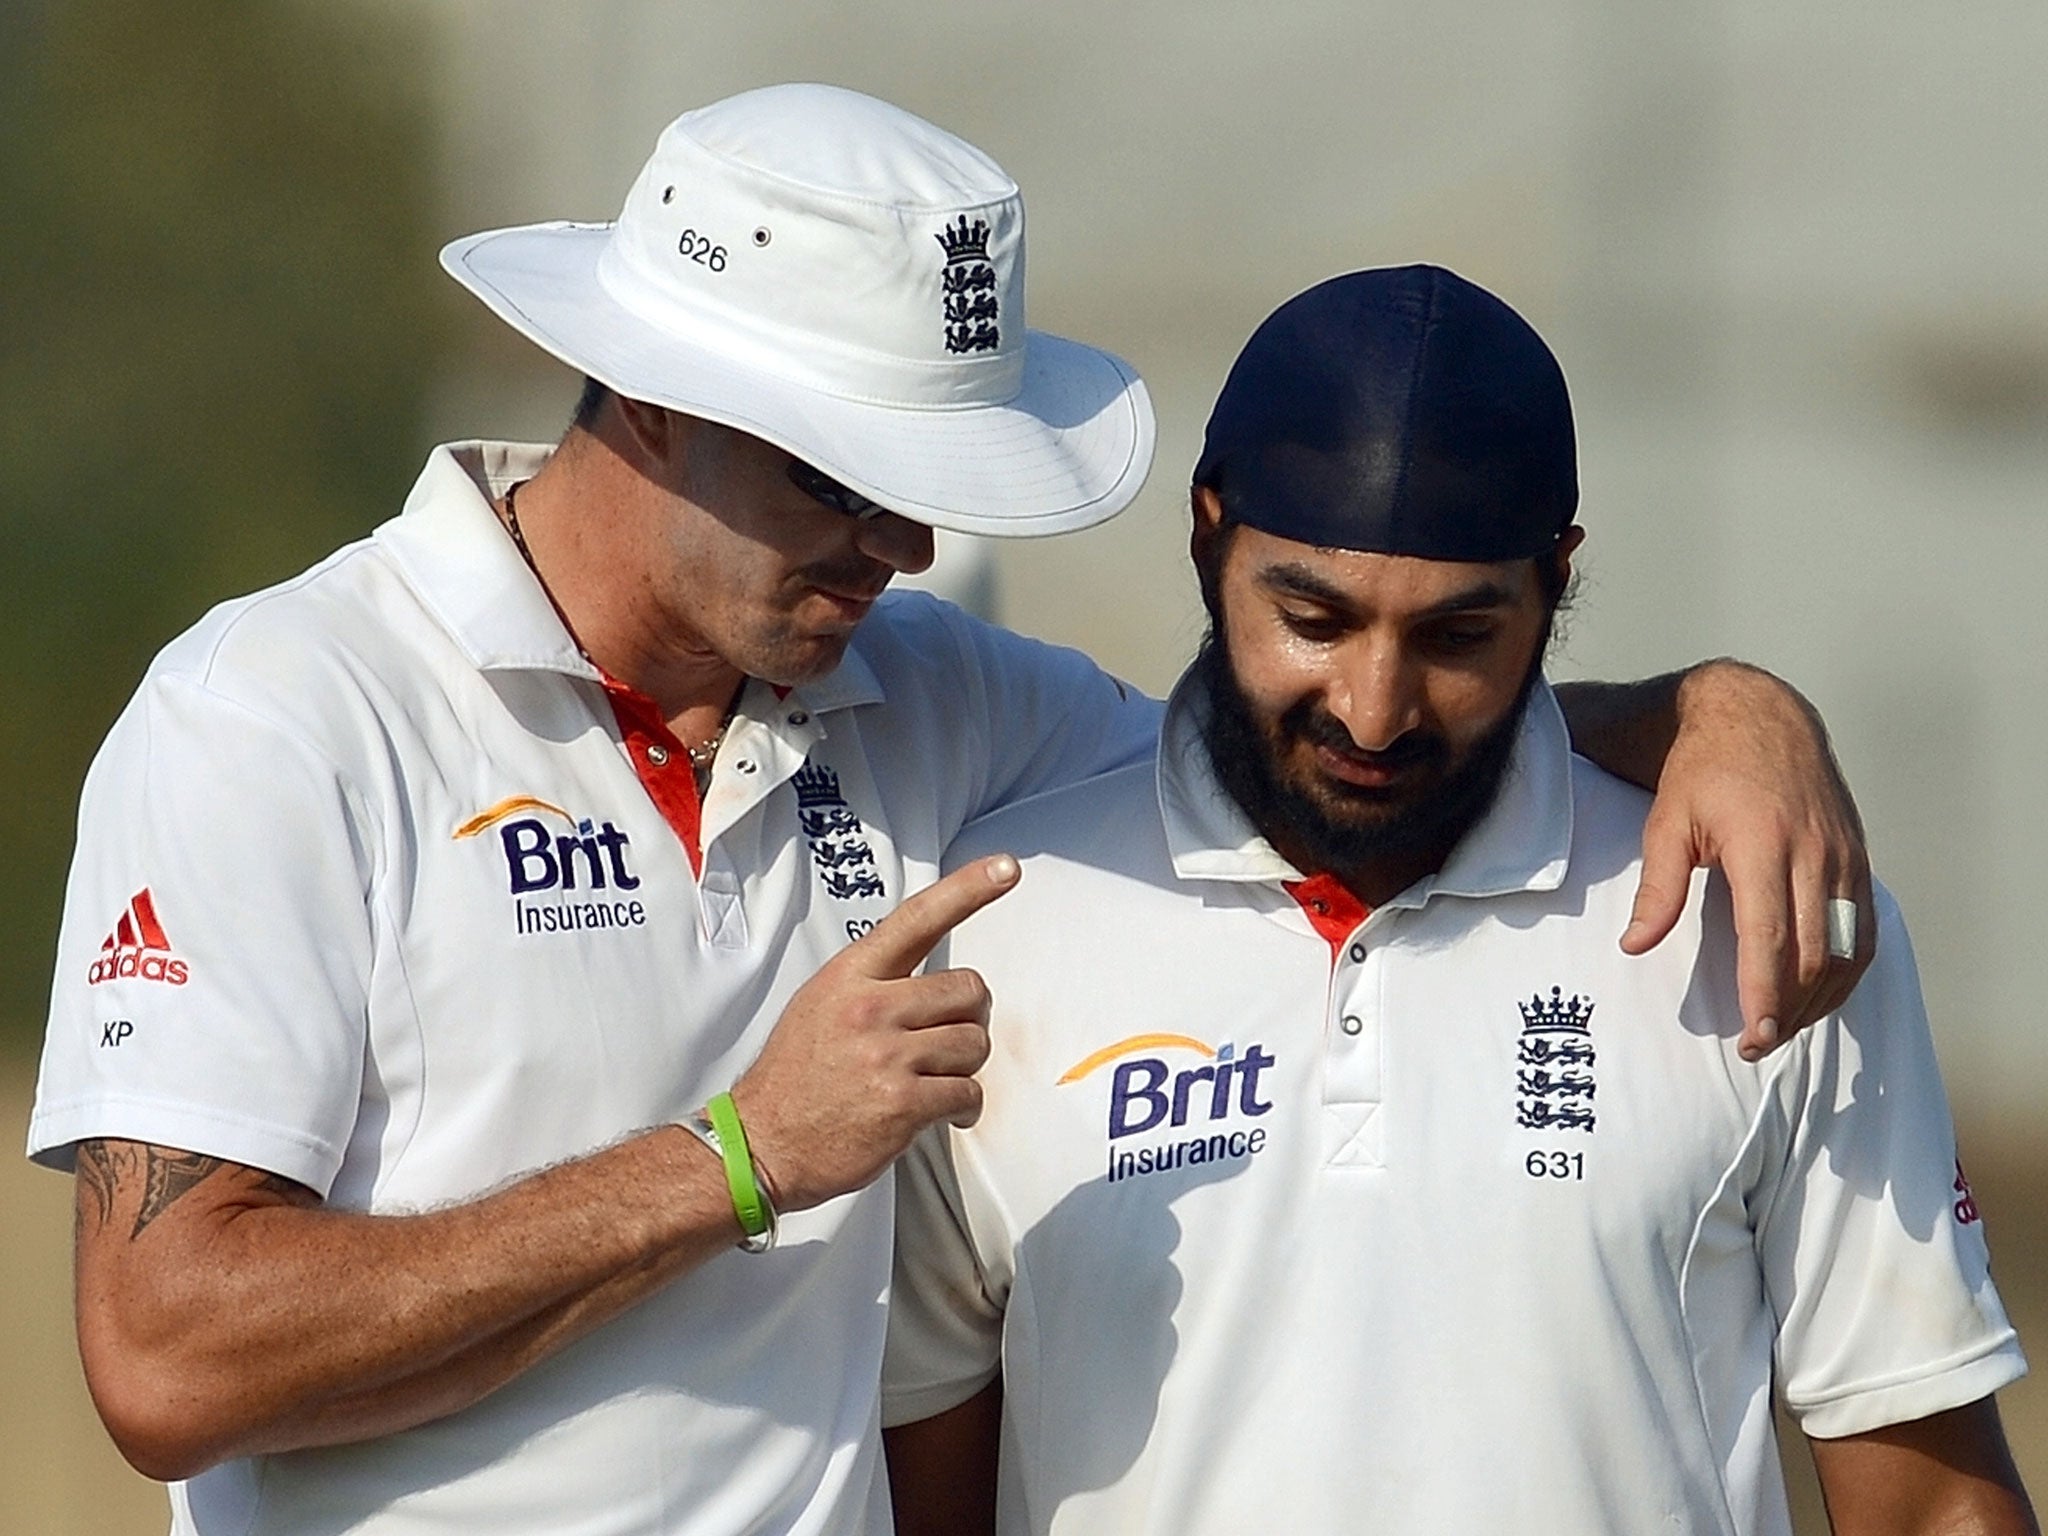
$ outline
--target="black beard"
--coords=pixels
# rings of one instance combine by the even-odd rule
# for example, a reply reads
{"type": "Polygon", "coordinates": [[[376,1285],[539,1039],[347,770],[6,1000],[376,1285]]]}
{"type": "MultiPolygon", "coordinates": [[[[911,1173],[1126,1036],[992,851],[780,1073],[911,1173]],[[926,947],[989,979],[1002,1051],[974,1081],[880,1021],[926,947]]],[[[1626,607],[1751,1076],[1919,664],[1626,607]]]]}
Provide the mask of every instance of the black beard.
{"type": "Polygon", "coordinates": [[[1305,853],[1310,865],[1301,872],[1349,875],[1380,862],[1429,856],[1435,869],[1492,804],[1512,756],[1525,710],[1540,675],[1544,646],[1538,646],[1515,702],[1502,718],[1456,761],[1442,736],[1410,731],[1376,757],[1390,766],[1420,765],[1436,776],[1411,805],[1380,812],[1385,801],[1375,792],[1324,780],[1313,793],[1283,776],[1279,767],[1290,745],[1300,740],[1355,751],[1349,732],[1319,705],[1305,699],[1288,708],[1270,730],[1260,724],[1212,627],[1192,666],[1206,689],[1210,708],[1202,736],[1219,782],[1269,842],[1298,860],[1305,853]]]}

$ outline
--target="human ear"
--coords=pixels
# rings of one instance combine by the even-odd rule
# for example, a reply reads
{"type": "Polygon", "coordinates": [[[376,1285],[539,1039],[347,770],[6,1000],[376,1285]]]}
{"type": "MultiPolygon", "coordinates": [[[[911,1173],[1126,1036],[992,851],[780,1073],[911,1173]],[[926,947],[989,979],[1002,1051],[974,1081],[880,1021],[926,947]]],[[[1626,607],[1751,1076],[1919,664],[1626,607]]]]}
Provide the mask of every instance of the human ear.
{"type": "Polygon", "coordinates": [[[679,418],[665,408],[619,395],[616,399],[618,415],[636,450],[647,462],[663,462],[668,456],[677,433],[679,418]]]}
{"type": "Polygon", "coordinates": [[[1551,556],[1556,562],[1556,591],[1564,592],[1571,576],[1573,556],[1585,540],[1585,529],[1575,524],[1566,528],[1558,537],[1551,556]]]}
{"type": "Polygon", "coordinates": [[[1209,561],[1214,558],[1218,537],[1224,525],[1225,512],[1220,497],[1212,486],[1196,485],[1191,490],[1191,514],[1190,556],[1198,571],[1206,570],[1209,561]]]}

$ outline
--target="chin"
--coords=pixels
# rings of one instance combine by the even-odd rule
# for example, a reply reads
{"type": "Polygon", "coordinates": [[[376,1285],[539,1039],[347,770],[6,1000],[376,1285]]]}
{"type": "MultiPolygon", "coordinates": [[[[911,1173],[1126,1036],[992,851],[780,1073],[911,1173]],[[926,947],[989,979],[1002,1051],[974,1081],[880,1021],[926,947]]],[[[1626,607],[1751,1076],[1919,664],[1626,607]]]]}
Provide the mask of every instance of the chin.
{"type": "Polygon", "coordinates": [[[1358,839],[1376,843],[1398,835],[1410,824],[1414,807],[1406,800],[1375,802],[1368,806],[1323,796],[1304,797],[1319,815],[1329,835],[1335,840],[1358,839]]]}
{"type": "Polygon", "coordinates": [[[741,668],[747,675],[779,687],[796,687],[822,679],[837,669],[843,660],[851,636],[850,632],[801,640],[792,637],[763,648],[741,668]]]}

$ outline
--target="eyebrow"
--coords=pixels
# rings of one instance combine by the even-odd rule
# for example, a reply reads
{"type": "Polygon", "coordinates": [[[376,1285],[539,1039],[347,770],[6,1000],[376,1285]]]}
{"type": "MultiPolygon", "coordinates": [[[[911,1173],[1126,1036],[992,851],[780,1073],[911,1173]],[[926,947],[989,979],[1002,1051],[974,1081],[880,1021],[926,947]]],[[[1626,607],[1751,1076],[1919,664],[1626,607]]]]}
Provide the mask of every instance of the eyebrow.
{"type": "MultiPolygon", "coordinates": [[[[1258,573],[1258,579],[1270,588],[1336,609],[1355,611],[1357,604],[1349,593],[1298,562],[1283,561],[1264,566],[1258,573]]],[[[1433,604],[1416,617],[1427,618],[1508,606],[1517,601],[1517,594],[1497,580],[1484,579],[1433,604]]]]}

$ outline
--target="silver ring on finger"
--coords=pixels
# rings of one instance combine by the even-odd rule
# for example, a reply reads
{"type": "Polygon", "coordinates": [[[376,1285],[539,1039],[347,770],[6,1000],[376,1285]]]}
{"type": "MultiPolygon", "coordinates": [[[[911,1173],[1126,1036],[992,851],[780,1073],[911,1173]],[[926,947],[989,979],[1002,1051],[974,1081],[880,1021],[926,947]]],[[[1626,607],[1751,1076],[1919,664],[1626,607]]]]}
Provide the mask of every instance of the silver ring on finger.
{"type": "Polygon", "coordinates": [[[1826,949],[1830,958],[1846,960],[1852,959],[1856,953],[1860,922],[1860,909],[1854,900],[1843,898],[1833,898],[1826,903],[1826,949]]]}

